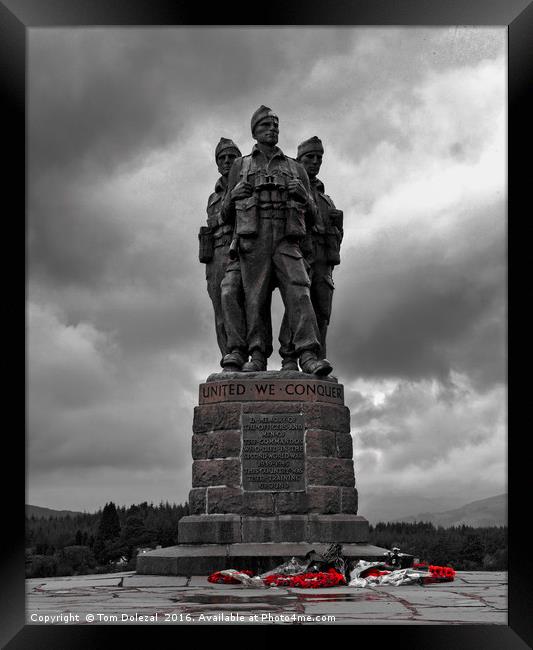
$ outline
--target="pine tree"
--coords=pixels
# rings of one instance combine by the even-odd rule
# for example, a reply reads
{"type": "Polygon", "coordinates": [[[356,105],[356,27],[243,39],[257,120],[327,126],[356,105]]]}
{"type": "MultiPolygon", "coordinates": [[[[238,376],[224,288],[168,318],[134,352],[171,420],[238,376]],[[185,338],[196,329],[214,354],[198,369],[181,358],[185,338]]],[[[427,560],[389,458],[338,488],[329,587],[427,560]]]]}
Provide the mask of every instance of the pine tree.
{"type": "Polygon", "coordinates": [[[98,562],[105,564],[117,554],[114,549],[116,542],[118,542],[121,530],[118,514],[114,503],[110,502],[105,505],[103,510],[101,516],[94,546],[94,552],[98,562]]]}
{"type": "Polygon", "coordinates": [[[97,537],[104,541],[109,540],[114,540],[120,536],[121,529],[117,511],[114,503],[112,502],[106,504],[102,513],[98,530],[97,537]]]}
{"type": "Polygon", "coordinates": [[[484,550],[480,534],[476,532],[477,533],[469,533],[466,537],[461,548],[464,565],[466,570],[477,570],[481,569],[484,555],[484,550]]]}

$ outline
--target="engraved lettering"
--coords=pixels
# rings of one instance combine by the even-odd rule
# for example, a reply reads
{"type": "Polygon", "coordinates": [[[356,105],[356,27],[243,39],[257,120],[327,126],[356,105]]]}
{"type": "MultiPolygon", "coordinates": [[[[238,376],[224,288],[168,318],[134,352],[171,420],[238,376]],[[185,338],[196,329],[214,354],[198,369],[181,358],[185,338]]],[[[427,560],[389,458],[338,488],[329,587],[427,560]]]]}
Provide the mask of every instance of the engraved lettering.
{"type": "Polygon", "coordinates": [[[242,451],[243,471],[243,489],[248,490],[256,490],[276,491],[287,490],[296,491],[305,489],[304,464],[304,427],[302,414],[243,414],[242,419],[243,445],[242,451]]]}
{"type": "Polygon", "coordinates": [[[261,399],[268,400],[280,399],[295,401],[306,400],[330,402],[343,404],[343,387],[330,382],[316,381],[303,381],[298,383],[282,380],[278,380],[270,382],[243,381],[239,382],[229,381],[219,381],[200,385],[199,394],[200,404],[214,403],[228,401],[244,401],[261,399]]]}

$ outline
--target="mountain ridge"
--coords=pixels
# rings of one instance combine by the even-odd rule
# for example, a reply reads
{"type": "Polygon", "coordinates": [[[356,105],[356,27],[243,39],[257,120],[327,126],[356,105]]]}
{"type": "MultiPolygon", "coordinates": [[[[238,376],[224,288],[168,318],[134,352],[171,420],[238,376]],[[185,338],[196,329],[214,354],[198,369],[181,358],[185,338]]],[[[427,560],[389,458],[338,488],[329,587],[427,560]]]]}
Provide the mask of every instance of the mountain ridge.
{"type": "Polygon", "coordinates": [[[412,523],[417,522],[428,522],[438,526],[448,527],[465,525],[475,527],[507,526],[507,493],[494,496],[467,503],[457,508],[435,513],[422,513],[394,519],[394,522],[412,523]]]}
{"type": "Polygon", "coordinates": [[[60,518],[68,516],[75,516],[84,514],[88,514],[81,512],[77,511],[65,510],[57,510],[50,508],[45,507],[26,504],[25,509],[26,517],[30,518],[33,516],[37,518],[44,518],[55,517],[60,518]]]}

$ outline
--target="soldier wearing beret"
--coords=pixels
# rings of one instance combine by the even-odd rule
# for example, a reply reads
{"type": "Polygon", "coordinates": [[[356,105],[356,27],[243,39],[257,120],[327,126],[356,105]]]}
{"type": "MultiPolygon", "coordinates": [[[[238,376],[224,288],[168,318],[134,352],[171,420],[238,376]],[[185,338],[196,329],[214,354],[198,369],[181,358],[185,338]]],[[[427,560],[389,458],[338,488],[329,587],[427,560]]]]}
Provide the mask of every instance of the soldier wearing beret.
{"type": "Polygon", "coordinates": [[[234,224],[238,245],[237,259],[228,265],[222,285],[222,304],[230,354],[222,362],[234,367],[235,359],[250,353],[251,359],[240,367],[244,371],[266,370],[270,334],[264,317],[274,286],[278,286],[285,306],[294,352],[304,372],[325,375],[333,370],[328,361],[319,359],[320,345],[320,334],[310,295],[310,282],[300,245],[306,234],[306,229],[315,217],[316,211],[306,171],[301,164],[286,156],[277,145],[279,130],[279,120],[269,107],[261,106],[253,115],[251,121],[252,135],[257,142],[250,155],[236,158],[228,178],[228,189],[224,199],[223,218],[225,223],[234,224]],[[241,274],[244,293],[247,333],[245,342],[235,330],[234,324],[237,320],[226,299],[234,272],[241,274]]]}
{"type": "MultiPolygon", "coordinates": [[[[215,152],[215,161],[221,175],[215,185],[214,191],[209,197],[207,207],[207,226],[201,227],[199,236],[200,244],[200,261],[206,264],[206,276],[208,293],[210,297],[214,308],[217,342],[223,357],[230,351],[227,346],[227,338],[222,311],[221,298],[221,285],[229,259],[229,251],[232,239],[232,226],[222,222],[221,211],[228,184],[228,175],[234,160],[242,154],[236,144],[230,139],[222,137],[216,147],[215,152]]],[[[235,273],[231,277],[232,285],[227,287],[229,294],[227,299],[233,301],[233,311],[237,320],[234,327],[245,336],[245,329],[242,284],[239,273],[235,273]]]]}
{"type": "MultiPolygon", "coordinates": [[[[337,209],[329,196],[325,194],[324,184],[317,176],[321,166],[324,150],[321,140],[314,136],[298,145],[297,160],[302,163],[309,177],[311,189],[317,209],[317,216],[302,245],[302,250],[310,266],[311,298],[315,312],[320,333],[321,350],[320,357],[326,358],[326,335],[330,320],[334,287],[332,275],[333,267],[340,263],[340,246],[343,235],[343,212],[337,209]]],[[[280,333],[280,354],[282,358],[282,370],[297,370],[296,356],[291,338],[287,315],[285,314],[280,333]]]]}

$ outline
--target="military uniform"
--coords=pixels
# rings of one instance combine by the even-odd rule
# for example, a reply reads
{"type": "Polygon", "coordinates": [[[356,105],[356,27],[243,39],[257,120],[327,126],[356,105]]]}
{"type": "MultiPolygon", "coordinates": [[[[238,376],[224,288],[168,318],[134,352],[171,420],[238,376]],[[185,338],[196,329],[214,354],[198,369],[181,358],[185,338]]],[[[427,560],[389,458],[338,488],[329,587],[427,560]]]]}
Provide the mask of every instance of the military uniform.
{"type": "MultiPolygon", "coordinates": [[[[229,352],[221,304],[221,285],[229,260],[229,250],[232,239],[232,229],[230,225],[221,223],[220,216],[223,200],[227,187],[227,179],[220,177],[216,183],[214,191],[208,199],[207,212],[207,226],[212,234],[213,242],[213,256],[211,261],[206,263],[206,276],[208,293],[213,305],[215,316],[215,325],[217,341],[222,357],[229,352]]],[[[242,309],[242,283],[235,273],[231,280],[236,283],[232,288],[232,299],[236,301],[236,313],[240,314],[241,322],[238,328],[244,332],[244,323],[242,309]]]]}
{"type": "MultiPolygon", "coordinates": [[[[340,263],[340,247],[343,235],[342,223],[338,221],[334,224],[331,215],[333,210],[338,213],[332,200],[325,192],[324,184],[316,177],[310,179],[311,190],[317,209],[317,213],[314,224],[309,230],[301,247],[306,260],[309,265],[309,274],[311,282],[311,298],[319,329],[321,346],[320,357],[326,358],[326,336],[331,314],[334,285],[332,275],[333,267],[340,263]]],[[[297,356],[292,343],[287,315],[285,314],[283,319],[279,337],[280,343],[280,356],[285,359],[297,356]]]]}
{"type": "Polygon", "coordinates": [[[318,209],[318,217],[309,237],[311,244],[309,249],[303,248],[310,266],[311,297],[320,333],[321,351],[321,357],[326,358],[326,339],[327,329],[330,321],[334,288],[332,273],[334,266],[340,262],[340,258],[338,254],[343,235],[342,228],[331,224],[329,217],[329,211],[336,208],[333,201],[324,191],[324,184],[318,179],[313,179],[310,184],[318,209]]]}
{"type": "MultiPolygon", "coordinates": [[[[241,155],[239,149],[232,140],[222,137],[216,147],[215,152],[215,161],[222,175],[217,181],[213,192],[209,197],[207,207],[207,226],[201,227],[199,237],[200,245],[199,260],[206,264],[206,276],[208,292],[214,307],[217,342],[223,357],[228,353],[227,342],[221,303],[221,284],[229,259],[229,252],[232,239],[232,229],[231,225],[223,223],[221,216],[223,201],[227,188],[227,163],[222,158],[219,164],[219,159],[228,149],[234,156],[241,155]]],[[[235,284],[227,288],[232,290],[230,299],[234,301],[233,310],[238,321],[234,326],[245,335],[245,328],[242,284],[238,274],[233,274],[232,279],[235,284]]]]}
{"type": "Polygon", "coordinates": [[[228,265],[222,285],[222,302],[228,349],[242,349],[245,345],[251,354],[256,350],[268,356],[271,335],[265,317],[269,307],[272,288],[278,285],[285,307],[295,352],[299,356],[306,351],[317,353],[320,348],[319,331],[310,295],[310,282],[300,244],[306,233],[306,222],[314,218],[316,211],[310,192],[309,180],[303,166],[287,156],[276,146],[270,161],[256,144],[250,155],[235,160],[228,179],[228,188],[224,201],[223,220],[234,225],[238,239],[238,259],[228,265]],[[234,283],[233,274],[240,274],[244,291],[247,334],[245,342],[234,326],[235,318],[227,298],[234,283]],[[298,178],[308,193],[306,204],[291,200],[287,187],[288,180],[298,178]],[[246,180],[255,188],[251,197],[239,201],[231,200],[231,191],[241,180],[246,180]]]}

